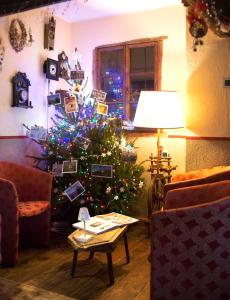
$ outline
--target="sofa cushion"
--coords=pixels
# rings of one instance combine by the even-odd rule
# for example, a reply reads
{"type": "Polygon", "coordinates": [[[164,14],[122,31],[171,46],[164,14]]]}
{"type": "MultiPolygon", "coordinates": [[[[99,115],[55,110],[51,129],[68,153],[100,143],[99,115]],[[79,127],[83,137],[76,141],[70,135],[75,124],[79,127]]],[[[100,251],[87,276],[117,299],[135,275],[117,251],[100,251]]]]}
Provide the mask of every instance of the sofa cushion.
{"type": "Polygon", "coordinates": [[[50,205],[51,204],[47,201],[22,201],[18,203],[19,215],[19,217],[29,217],[41,214],[42,213],[48,209],[49,209],[50,205]]]}

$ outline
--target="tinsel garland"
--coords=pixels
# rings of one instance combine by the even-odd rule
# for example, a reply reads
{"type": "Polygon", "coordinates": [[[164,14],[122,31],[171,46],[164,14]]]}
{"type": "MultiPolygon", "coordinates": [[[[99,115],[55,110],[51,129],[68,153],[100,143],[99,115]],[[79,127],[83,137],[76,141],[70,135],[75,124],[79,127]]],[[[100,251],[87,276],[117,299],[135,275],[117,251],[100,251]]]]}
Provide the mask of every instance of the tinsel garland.
{"type": "Polygon", "coordinates": [[[10,25],[9,34],[10,43],[13,48],[16,52],[18,52],[22,51],[26,44],[27,38],[27,33],[25,27],[25,26],[21,20],[17,18],[12,20],[10,25]],[[19,32],[17,27],[19,27],[21,31],[21,33],[19,32]]]}

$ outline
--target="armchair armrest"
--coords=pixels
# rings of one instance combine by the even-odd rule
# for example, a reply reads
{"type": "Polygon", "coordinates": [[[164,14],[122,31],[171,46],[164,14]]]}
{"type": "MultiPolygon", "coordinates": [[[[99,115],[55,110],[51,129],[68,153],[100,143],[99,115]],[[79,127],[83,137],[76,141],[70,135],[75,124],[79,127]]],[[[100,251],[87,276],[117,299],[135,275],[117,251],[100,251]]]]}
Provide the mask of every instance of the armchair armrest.
{"type": "Polygon", "coordinates": [[[5,165],[5,173],[8,180],[12,181],[15,185],[18,195],[20,201],[46,200],[49,201],[51,200],[52,176],[52,175],[46,172],[33,168],[6,162],[5,165]]]}
{"type": "Polygon", "coordinates": [[[13,265],[16,263],[18,252],[18,234],[19,230],[18,225],[18,208],[17,206],[18,202],[18,198],[16,190],[14,185],[9,181],[4,179],[0,179],[0,204],[1,226],[1,248],[2,260],[2,264],[6,264],[13,265]]]}
{"type": "Polygon", "coordinates": [[[208,184],[199,185],[187,187],[180,188],[173,190],[168,191],[165,197],[164,202],[164,209],[181,208],[210,202],[215,201],[226,196],[230,195],[230,180],[225,180],[227,181],[216,182],[208,184]]]}
{"type": "Polygon", "coordinates": [[[183,187],[193,186],[198,185],[216,182],[230,179],[230,171],[228,170],[229,171],[220,172],[206,177],[188,180],[175,182],[169,183],[164,186],[164,195],[166,195],[169,190],[176,189],[183,187]]]}
{"type": "Polygon", "coordinates": [[[230,196],[211,203],[186,208],[167,210],[161,212],[153,213],[151,217],[151,299],[222,299],[229,299],[230,293],[229,286],[230,272],[228,259],[230,254],[229,245],[230,231],[229,227],[230,205],[230,196]]]}

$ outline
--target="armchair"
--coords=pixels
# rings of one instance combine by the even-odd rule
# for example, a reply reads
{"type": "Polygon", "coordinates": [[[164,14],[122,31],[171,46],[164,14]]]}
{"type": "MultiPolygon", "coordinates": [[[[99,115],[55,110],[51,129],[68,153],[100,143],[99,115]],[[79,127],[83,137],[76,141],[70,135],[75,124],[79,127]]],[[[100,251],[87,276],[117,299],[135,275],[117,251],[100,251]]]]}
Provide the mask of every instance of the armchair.
{"type": "Polygon", "coordinates": [[[165,197],[164,210],[159,212],[153,213],[151,217],[151,253],[150,257],[151,263],[151,300],[196,299],[210,299],[214,300],[225,299],[230,299],[229,281],[230,279],[230,265],[229,261],[230,253],[230,180],[195,186],[181,188],[168,191],[165,197]]]}
{"type": "Polygon", "coordinates": [[[1,218],[0,251],[2,264],[7,265],[13,265],[16,263],[18,256],[18,246],[19,242],[23,244],[38,245],[47,245],[49,240],[50,228],[50,206],[51,198],[52,176],[49,174],[30,167],[27,167],[13,163],[0,161],[0,214],[1,218]]]}

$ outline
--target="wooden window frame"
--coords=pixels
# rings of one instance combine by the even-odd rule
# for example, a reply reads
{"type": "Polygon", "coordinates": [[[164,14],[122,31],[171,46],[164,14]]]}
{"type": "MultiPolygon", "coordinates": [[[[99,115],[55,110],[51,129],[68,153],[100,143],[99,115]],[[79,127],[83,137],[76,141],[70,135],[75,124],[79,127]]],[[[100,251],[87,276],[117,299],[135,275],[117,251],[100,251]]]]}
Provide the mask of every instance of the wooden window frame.
{"type": "Polygon", "coordinates": [[[101,84],[100,71],[101,62],[100,57],[100,53],[107,50],[109,51],[114,50],[123,49],[124,57],[124,82],[123,86],[124,104],[124,115],[125,119],[130,119],[130,97],[131,91],[130,76],[130,49],[134,48],[143,47],[154,46],[155,50],[154,59],[154,71],[150,73],[154,73],[155,84],[155,90],[161,90],[161,77],[162,67],[163,45],[163,40],[167,39],[166,35],[160,37],[139,39],[123,42],[122,43],[108,44],[96,47],[93,52],[93,87],[97,89],[101,89],[100,82],[101,84]]]}

